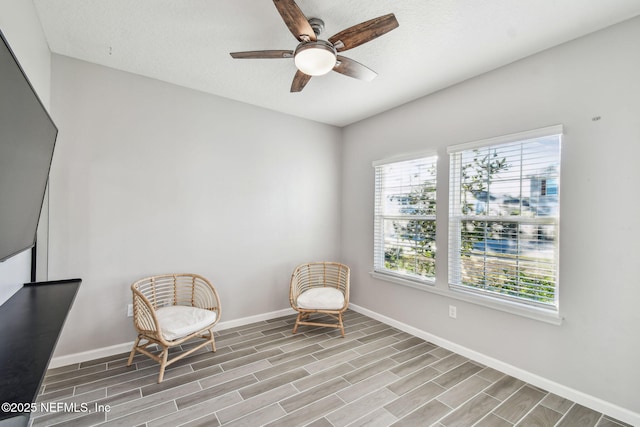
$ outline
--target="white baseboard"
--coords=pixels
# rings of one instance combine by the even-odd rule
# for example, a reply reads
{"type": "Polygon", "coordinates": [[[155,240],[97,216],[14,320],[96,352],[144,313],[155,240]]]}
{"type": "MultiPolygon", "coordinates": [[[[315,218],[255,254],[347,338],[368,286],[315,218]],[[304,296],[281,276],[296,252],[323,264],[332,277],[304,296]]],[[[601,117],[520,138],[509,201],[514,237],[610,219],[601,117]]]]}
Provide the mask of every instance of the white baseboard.
{"type": "Polygon", "coordinates": [[[296,313],[292,308],[288,308],[279,310],[262,314],[226,321],[220,321],[214,330],[223,330],[246,325],[257,322],[269,320],[289,315],[292,315],[296,313]]]}
{"type": "Polygon", "coordinates": [[[640,414],[634,412],[598,398],[568,387],[511,365],[429,333],[357,305],[350,303],[350,308],[355,311],[425,340],[475,361],[505,373],[533,385],[570,400],[635,426],[640,426],[640,414]]]}
{"type": "MultiPolygon", "coordinates": [[[[128,342],[72,354],[54,357],[49,364],[49,369],[75,364],[123,353],[130,351],[135,341],[128,342]]],[[[295,312],[292,308],[285,309],[227,321],[222,321],[217,324],[214,330],[218,331],[246,325],[253,323],[272,319],[284,316],[295,314],[295,312]]]]}

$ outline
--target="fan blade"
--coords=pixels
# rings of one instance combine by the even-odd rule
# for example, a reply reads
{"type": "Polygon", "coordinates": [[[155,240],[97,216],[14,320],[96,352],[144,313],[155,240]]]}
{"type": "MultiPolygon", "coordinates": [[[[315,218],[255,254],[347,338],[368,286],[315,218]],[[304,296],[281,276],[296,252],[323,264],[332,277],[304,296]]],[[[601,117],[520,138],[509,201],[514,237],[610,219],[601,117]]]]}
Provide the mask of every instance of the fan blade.
{"type": "Polygon", "coordinates": [[[369,82],[373,80],[377,75],[377,73],[369,68],[354,60],[338,55],[337,58],[337,64],[332,70],[344,75],[361,80],[369,82]]]}
{"type": "Polygon", "coordinates": [[[302,91],[311,78],[311,76],[304,73],[298,70],[295,75],[292,83],[290,92],[298,92],[302,91]]]}
{"type": "Polygon", "coordinates": [[[294,52],[290,50],[263,50],[261,51],[256,51],[234,52],[230,53],[231,56],[236,59],[258,59],[281,58],[292,58],[294,52]]]}
{"type": "Polygon", "coordinates": [[[278,11],[289,29],[296,39],[303,41],[316,41],[316,35],[306,17],[298,6],[294,0],[273,0],[278,11]],[[308,40],[304,36],[308,36],[308,40]]]}
{"type": "Polygon", "coordinates": [[[340,32],[328,39],[336,48],[339,52],[351,49],[374,39],[398,27],[399,25],[393,13],[366,21],[346,29],[340,32]]]}

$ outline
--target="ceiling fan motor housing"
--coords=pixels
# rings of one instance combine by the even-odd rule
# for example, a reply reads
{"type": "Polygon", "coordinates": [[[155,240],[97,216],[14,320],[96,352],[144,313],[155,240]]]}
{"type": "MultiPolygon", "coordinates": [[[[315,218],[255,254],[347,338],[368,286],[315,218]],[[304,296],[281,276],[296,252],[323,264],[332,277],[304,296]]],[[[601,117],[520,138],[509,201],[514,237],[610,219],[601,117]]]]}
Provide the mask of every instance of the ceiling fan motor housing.
{"type": "Polygon", "coordinates": [[[310,18],[308,21],[316,36],[316,37],[320,35],[324,30],[325,26],[324,21],[318,18],[310,18]]]}

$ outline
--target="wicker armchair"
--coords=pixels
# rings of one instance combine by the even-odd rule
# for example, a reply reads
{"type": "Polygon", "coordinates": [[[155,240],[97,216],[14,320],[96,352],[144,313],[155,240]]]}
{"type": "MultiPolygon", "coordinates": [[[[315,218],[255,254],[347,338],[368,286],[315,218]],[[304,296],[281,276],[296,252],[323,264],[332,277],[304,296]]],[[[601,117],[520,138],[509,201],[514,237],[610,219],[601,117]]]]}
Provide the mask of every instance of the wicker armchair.
{"type": "Polygon", "coordinates": [[[300,265],[293,271],[290,283],[290,305],[298,314],[293,331],[294,335],[300,325],[331,327],[340,329],[342,336],[345,336],[342,314],[347,310],[349,302],[350,268],[343,264],[335,262],[314,262],[300,265]],[[319,319],[314,320],[310,319],[311,315],[316,313],[323,314],[335,319],[338,323],[327,323],[319,319]]]}
{"type": "Polygon", "coordinates": [[[131,287],[133,294],[133,320],[138,336],[129,356],[127,367],[131,365],[136,352],[141,353],[160,363],[159,384],[163,380],[165,368],[175,362],[210,344],[214,353],[216,351],[213,332],[213,328],[220,319],[220,302],[216,290],[206,278],[195,274],[167,274],[144,278],[133,283],[131,287]],[[180,345],[193,338],[200,338],[204,341],[168,360],[169,347],[180,345]],[[158,345],[161,349],[160,354],[155,354],[147,347],[153,344],[158,345]]]}

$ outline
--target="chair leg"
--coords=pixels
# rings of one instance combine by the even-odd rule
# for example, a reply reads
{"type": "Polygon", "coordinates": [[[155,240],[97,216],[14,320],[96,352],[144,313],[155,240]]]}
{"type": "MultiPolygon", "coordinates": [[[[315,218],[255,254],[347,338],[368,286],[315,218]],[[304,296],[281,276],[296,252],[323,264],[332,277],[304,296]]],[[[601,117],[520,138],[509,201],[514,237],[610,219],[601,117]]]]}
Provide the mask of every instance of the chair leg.
{"type": "Polygon", "coordinates": [[[303,324],[313,326],[333,327],[334,328],[340,329],[342,337],[345,337],[345,331],[343,321],[342,313],[340,311],[336,314],[331,314],[327,313],[327,315],[337,320],[337,324],[335,323],[320,323],[320,319],[314,322],[310,321],[311,313],[307,312],[300,312],[297,317],[293,330],[293,334],[295,334],[300,324],[303,324]]]}
{"type": "Polygon", "coordinates": [[[297,318],[296,317],[296,322],[294,326],[293,331],[292,333],[294,334],[296,333],[299,326],[299,323],[302,319],[303,313],[299,312],[297,318]]]}
{"type": "Polygon", "coordinates": [[[344,328],[342,317],[342,313],[338,313],[338,317],[339,325],[343,339],[345,337],[345,333],[344,328]]]}
{"type": "Polygon", "coordinates": [[[136,349],[141,339],[142,338],[138,337],[134,344],[129,357],[128,360],[127,366],[131,366],[133,359],[135,355],[136,349]]]}
{"type": "Polygon", "coordinates": [[[167,365],[167,361],[169,349],[168,347],[164,347],[163,349],[161,362],[160,363],[160,369],[158,383],[162,383],[164,375],[166,366],[167,365]]]}

